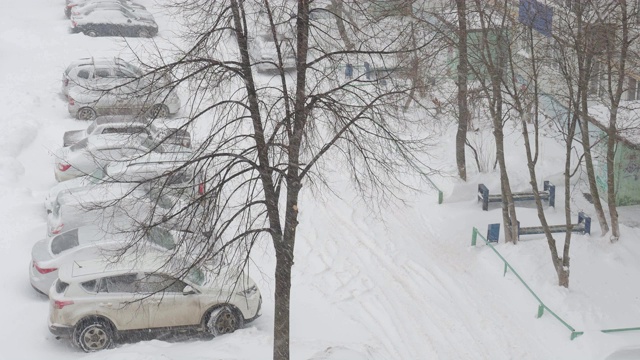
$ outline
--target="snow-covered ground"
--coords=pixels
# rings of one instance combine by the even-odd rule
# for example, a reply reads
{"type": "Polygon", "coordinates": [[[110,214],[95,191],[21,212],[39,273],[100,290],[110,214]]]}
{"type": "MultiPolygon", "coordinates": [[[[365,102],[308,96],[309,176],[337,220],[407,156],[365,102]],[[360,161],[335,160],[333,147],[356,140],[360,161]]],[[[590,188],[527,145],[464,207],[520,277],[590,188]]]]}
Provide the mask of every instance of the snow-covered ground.
{"type": "MultiPolygon", "coordinates": [[[[546,242],[532,235],[515,246],[502,243],[496,246],[547,306],[583,335],[571,342],[570,331],[548,314],[537,320],[538,304],[511,272],[502,277],[503,264],[487,245],[469,246],[474,225],[484,234],[487,224],[501,222],[500,210],[495,207],[484,213],[476,201],[477,184],[483,182],[493,191],[499,189],[498,174],[473,174],[466,185],[449,176],[432,178],[445,192],[445,204],[438,206],[436,193],[426,185],[420,194],[402,194],[406,202],[389,204],[376,211],[354,195],[343,175],[336,171],[333,185],[338,195],[305,192],[300,203],[300,224],[292,291],[292,358],[321,360],[410,359],[640,359],[640,331],[611,334],[600,333],[600,329],[640,327],[640,229],[623,226],[620,242],[614,245],[601,236],[595,219],[591,236],[574,235],[571,256],[571,288],[558,288],[546,242]]],[[[42,202],[47,189],[55,184],[50,151],[61,145],[62,132],[87,126],[67,115],[66,104],[59,94],[62,71],[70,61],[86,56],[129,55],[120,39],[92,38],[67,32],[68,21],[63,14],[64,0],[4,1],[0,18],[0,245],[0,320],[0,359],[116,359],[120,360],[183,359],[271,359],[273,312],[273,257],[267,241],[255,255],[255,261],[262,266],[262,274],[253,273],[265,298],[262,317],[236,333],[215,339],[174,342],[155,340],[123,345],[100,353],[86,354],[56,339],[47,330],[48,301],[32,289],[27,278],[31,246],[45,235],[45,214],[42,202]]],[[[543,142],[539,177],[558,184],[558,194],[562,196],[562,149],[550,140],[543,142]]],[[[508,136],[513,190],[525,190],[528,182],[517,130],[508,136]]],[[[439,154],[453,172],[453,134],[442,138],[439,154]]],[[[532,207],[519,207],[518,214],[523,227],[539,223],[532,207]]],[[[591,205],[576,190],[572,209],[594,215],[591,205]]],[[[564,217],[560,199],[557,208],[545,209],[551,223],[561,223],[564,217]]],[[[170,17],[159,14],[160,36],[170,38],[170,17]]],[[[619,209],[623,217],[638,220],[640,209],[619,209]]],[[[149,40],[132,38],[132,47],[149,40]]],[[[157,11],[150,0],[142,3],[157,11]]]]}

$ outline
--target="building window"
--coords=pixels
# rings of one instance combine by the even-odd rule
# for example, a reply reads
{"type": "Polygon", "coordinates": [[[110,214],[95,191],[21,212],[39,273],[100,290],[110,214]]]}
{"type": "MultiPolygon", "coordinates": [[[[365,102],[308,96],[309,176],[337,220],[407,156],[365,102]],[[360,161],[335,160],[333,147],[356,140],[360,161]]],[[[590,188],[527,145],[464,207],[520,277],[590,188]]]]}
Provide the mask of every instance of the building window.
{"type": "Polygon", "coordinates": [[[640,100],[640,81],[639,81],[632,77],[629,77],[628,79],[627,100],[633,101],[634,100],[640,100]]]}

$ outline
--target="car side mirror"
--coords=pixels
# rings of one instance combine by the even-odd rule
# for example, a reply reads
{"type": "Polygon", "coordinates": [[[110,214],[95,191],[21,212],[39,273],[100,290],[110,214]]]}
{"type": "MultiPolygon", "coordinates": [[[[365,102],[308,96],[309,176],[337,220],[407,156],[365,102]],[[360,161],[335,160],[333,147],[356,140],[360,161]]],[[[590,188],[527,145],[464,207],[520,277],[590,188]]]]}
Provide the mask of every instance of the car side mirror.
{"type": "Polygon", "coordinates": [[[196,292],[194,288],[192,286],[188,285],[183,289],[183,295],[189,295],[196,294],[196,292]]]}

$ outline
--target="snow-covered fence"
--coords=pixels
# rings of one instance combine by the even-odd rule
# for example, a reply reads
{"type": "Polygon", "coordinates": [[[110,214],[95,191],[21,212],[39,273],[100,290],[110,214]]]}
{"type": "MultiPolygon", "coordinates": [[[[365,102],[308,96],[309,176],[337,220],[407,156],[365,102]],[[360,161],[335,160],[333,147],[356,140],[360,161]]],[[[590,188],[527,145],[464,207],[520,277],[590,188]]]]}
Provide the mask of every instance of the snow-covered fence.
{"type": "Polygon", "coordinates": [[[548,307],[544,303],[540,298],[522,278],[506,259],[498,252],[488,239],[481,235],[477,228],[473,227],[471,246],[476,246],[477,238],[479,237],[484,241],[486,245],[490,247],[497,256],[501,259],[504,264],[504,269],[503,276],[506,276],[507,271],[510,270],[536,300],[539,304],[536,318],[541,318],[545,311],[545,310],[549,313],[568,329],[572,332],[570,338],[572,340],[585,333],[581,331],[577,331],[548,307]]]}

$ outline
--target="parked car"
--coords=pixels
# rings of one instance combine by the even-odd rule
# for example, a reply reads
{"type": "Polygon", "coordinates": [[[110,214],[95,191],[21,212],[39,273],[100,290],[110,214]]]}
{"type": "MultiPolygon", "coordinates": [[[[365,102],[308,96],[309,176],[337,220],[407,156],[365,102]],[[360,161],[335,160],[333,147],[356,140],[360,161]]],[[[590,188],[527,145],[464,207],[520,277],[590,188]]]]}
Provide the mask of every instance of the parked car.
{"type": "Polygon", "coordinates": [[[74,117],[80,120],[92,120],[101,115],[131,115],[140,116],[145,115],[151,118],[165,118],[176,114],[181,105],[180,100],[175,90],[166,87],[154,88],[150,84],[142,85],[138,81],[117,86],[101,84],[94,89],[75,87],[69,90],[68,97],[68,111],[74,117]]]}
{"type": "Polygon", "coordinates": [[[133,1],[127,0],[65,0],[65,7],[64,11],[66,18],[70,18],[72,12],[74,7],[81,6],[91,3],[106,1],[109,2],[117,2],[128,5],[134,7],[138,7],[144,10],[144,6],[141,5],[133,1]]]}
{"type": "Polygon", "coordinates": [[[185,276],[177,276],[183,268],[165,257],[147,253],[144,257],[126,258],[114,263],[98,259],[68,263],[59,268],[59,278],[49,291],[50,302],[49,331],[57,337],[71,338],[74,343],[86,352],[102,350],[111,346],[122,334],[137,331],[153,332],[154,330],[191,329],[216,336],[234,332],[260,315],[261,301],[260,292],[254,281],[245,274],[230,270],[217,273],[196,265],[190,267],[185,276]]]}
{"type": "MultiPolygon", "coordinates": [[[[58,277],[58,270],[64,263],[112,256],[119,253],[124,246],[132,244],[133,234],[128,232],[119,232],[112,228],[104,229],[93,224],[72,229],[36,242],[32,248],[32,262],[30,268],[30,281],[33,288],[40,293],[47,295],[51,286],[58,277]]],[[[155,227],[150,229],[139,244],[141,246],[148,246],[161,251],[175,251],[177,246],[184,244],[184,233],[159,227],[155,227]]],[[[200,241],[194,234],[188,233],[189,241],[195,242],[200,241]]],[[[131,247],[131,251],[140,250],[139,246],[131,247]]]]}
{"type": "Polygon", "coordinates": [[[102,180],[105,175],[105,169],[98,168],[91,174],[70,179],[65,181],[59,182],[51,188],[45,197],[44,204],[47,213],[51,212],[57,200],[56,200],[59,193],[67,190],[86,187],[102,183],[102,180]]]}
{"type": "Polygon", "coordinates": [[[52,211],[47,216],[47,237],[59,234],[66,230],[93,224],[102,228],[106,228],[110,222],[116,221],[123,224],[128,224],[127,220],[135,222],[144,220],[150,207],[143,202],[144,196],[144,191],[138,188],[133,184],[100,184],[90,188],[84,188],[72,189],[59,193],[52,207],[52,211]]]}
{"type": "Polygon", "coordinates": [[[204,219],[199,211],[202,210],[194,200],[181,192],[168,189],[153,189],[150,184],[110,183],[104,183],[91,187],[72,189],[59,193],[52,207],[52,212],[47,215],[47,235],[51,236],[73,228],[93,224],[103,227],[111,226],[113,222],[124,224],[132,224],[162,223],[174,229],[185,230],[198,230],[202,228],[204,219]]]}
{"type": "Polygon", "coordinates": [[[49,214],[56,204],[58,194],[65,191],[72,193],[103,183],[126,182],[145,182],[155,180],[159,185],[180,190],[186,195],[194,197],[204,195],[205,189],[204,176],[195,173],[194,166],[183,166],[191,157],[191,153],[168,153],[150,153],[133,159],[114,162],[106,165],[104,169],[100,168],[89,175],[75,178],[61,182],[51,188],[45,198],[45,208],[49,214]]]}
{"type": "Polygon", "coordinates": [[[71,13],[70,17],[85,16],[95,10],[110,10],[121,9],[140,17],[153,18],[152,14],[143,6],[141,5],[124,1],[112,0],[98,0],[82,4],[71,8],[71,13]]]}
{"type": "Polygon", "coordinates": [[[292,43],[293,39],[288,38],[281,34],[276,37],[277,41],[269,34],[263,34],[249,38],[249,54],[258,72],[265,72],[278,70],[279,63],[276,48],[279,45],[282,53],[283,70],[295,70],[296,66],[296,60],[292,43]]]}
{"type": "Polygon", "coordinates": [[[121,8],[119,9],[96,9],[84,15],[71,16],[71,32],[76,33],[83,33],[91,37],[102,36],[118,36],[151,37],[156,35],[158,31],[158,26],[152,16],[141,16],[121,8]]]}
{"type": "Polygon", "coordinates": [[[154,142],[145,135],[111,134],[102,134],[98,136],[90,136],[68,147],[61,148],[54,152],[55,164],[54,170],[55,178],[59,182],[94,173],[99,168],[103,168],[110,162],[141,156],[152,152],[169,154],[176,153],[190,153],[190,149],[180,146],[168,144],[159,144],[154,142]]]}
{"type": "Polygon", "coordinates": [[[89,136],[95,135],[121,133],[122,134],[145,134],[158,143],[164,143],[178,145],[189,148],[191,147],[191,138],[189,132],[183,129],[171,128],[161,128],[157,127],[147,119],[130,116],[99,116],[84,130],[75,130],[65,132],[63,136],[63,146],[70,146],[83,139],[89,136]]]}
{"type": "Polygon", "coordinates": [[[95,89],[112,87],[133,81],[143,76],[142,70],[130,63],[122,59],[118,58],[101,57],[93,58],[78,59],[69,64],[63,73],[62,80],[62,94],[67,97],[70,89],[76,86],[87,89],[95,89]]]}

